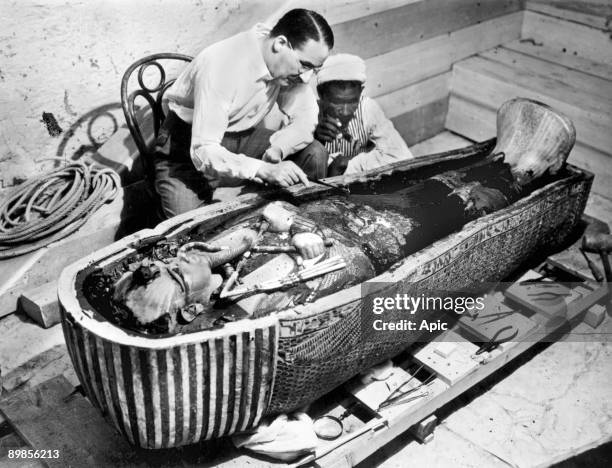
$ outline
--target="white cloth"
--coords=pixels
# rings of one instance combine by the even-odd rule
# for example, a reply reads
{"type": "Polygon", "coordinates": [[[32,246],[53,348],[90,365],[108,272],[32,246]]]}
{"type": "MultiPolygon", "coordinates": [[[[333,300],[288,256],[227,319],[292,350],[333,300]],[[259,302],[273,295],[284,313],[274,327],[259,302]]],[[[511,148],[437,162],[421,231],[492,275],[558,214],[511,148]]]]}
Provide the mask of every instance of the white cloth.
{"type": "Polygon", "coordinates": [[[290,420],[286,414],[280,415],[271,421],[265,421],[258,426],[253,433],[245,435],[236,435],[232,437],[233,444],[239,448],[243,447],[252,451],[272,457],[276,459],[287,461],[292,460],[303,454],[310,452],[317,447],[318,441],[312,419],[305,413],[296,413],[290,420]]]}
{"type": "Polygon", "coordinates": [[[358,56],[350,54],[336,54],[328,57],[319,71],[317,75],[317,84],[320,85],[326,82],[333,81],[358,81],[365,84],[366,78],[366,69],[365,62],[358,56]]]}
{"type": "Polygon", "coordinates": [[[348,132],[353,138],[350,143],[342,137],[324,144],[330,155],[330,163],[341,154],[351,158],[346,169],[346,174],[367,171],[399,160],[410,159],[414,157],[405,142],[377,103],[373,99],[362,95],[358,108],[347,127],[348,132]],[[371,151],[365,149],[373,144],[371,151]]]}
{"type": "Polygon", "coordinates": [[[277,103],[280,110],[284,115],[286,125],[271,136],[270,144],[281,150],[284,158],[312,143],[314,129],[317,123],[318,108],[314,92],[306,83],[282,88],[272,77],[264,61],[260,47],[271,29],[260,23],[253,28],[207,47],[187,66],[166,94],[170,108],[185,122],[192,123],[191,156],[194,165],[209,179],[253,179],[262,162],[244,155],[231,152],[222,147],[220,143],[225,132],[240,132],[257,126],[277,103]]]}

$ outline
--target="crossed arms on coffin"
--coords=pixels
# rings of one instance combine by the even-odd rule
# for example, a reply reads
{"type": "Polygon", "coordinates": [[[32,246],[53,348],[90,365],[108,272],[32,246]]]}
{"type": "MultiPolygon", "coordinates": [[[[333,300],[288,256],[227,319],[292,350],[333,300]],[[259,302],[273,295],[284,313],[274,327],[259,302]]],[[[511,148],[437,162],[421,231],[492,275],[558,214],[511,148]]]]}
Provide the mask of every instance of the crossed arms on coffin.
{"type": "MultiPolygon", "coordinates": [[[[211,295],[220,288],[223,281],[221,275],[212,273],[214,269],[226,264],[242,255],[245,260],[252,249],[266,249],[257,245],[265,231],[280,233],[289,232],[294,222],[294,215],[277,203],[271,203],[264,209],[259,230],[245,227],[229,232],[209,243],[201,242],[189,242],[179,249],[176,256],[168,261],[148,260],[139,263],[136,268],[123,274],[115,285],[113,300],[122,307],[129,310],[137,324],[146,325],[156,321],[165,315],[169,319],[168,328],[170,332],[175,328],[177,314],[190,314],[184,310],[189,304],[198,304],[201,311],[210,306],[211,295]]],[[[296,232],[291,238],[291,246],[275,248],[279,251],[294,251],[300,259],[312,259],[320,256],[326,251],[326,243],[321,236],[312,232],[296,232]]],[[[230,271],[229,276],[221,293],[221,297],[236,297],[242,288],[232,289],[241,267],[240,262],[234,271],[230,271]]],[[[318,275],[342,266],[341,262],[326,262],[327,270],[317,267],[318,275]]],[[[316,273],[312,268],[303,270],[303,277],[316,273]]],[[[272,278],[278,280],[279,287],[287,285],[286,278],[272,278]]],[[[182,315],[183,319],[188,320],[193,317],[182,315]]],[[[296,275],[295,280],[299,281],[300,277],[296,275]]]]}

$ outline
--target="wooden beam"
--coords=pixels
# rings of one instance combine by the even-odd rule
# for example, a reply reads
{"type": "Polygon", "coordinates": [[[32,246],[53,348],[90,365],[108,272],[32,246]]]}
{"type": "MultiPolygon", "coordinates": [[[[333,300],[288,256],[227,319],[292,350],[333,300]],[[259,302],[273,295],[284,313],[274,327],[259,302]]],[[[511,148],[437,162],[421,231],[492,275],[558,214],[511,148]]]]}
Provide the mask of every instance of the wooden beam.
{"type": "Polygon", "coordinates": [[[603,153],[581,143],[577,142],[569,155],[568,162],[591,172],[595,175],[591,192],[595,192],[605,197],[612,199],[612,155],[603,153]]]}
{"type": "MultiPolygon", "coordinates": [[[[362,434],[320,457],[316,459],[317,466],[323,466],[333,468],[345,468],[349,466],[356,466],[379,448],[390,442],[411,427],[426,418],[445,405],[496,372],[511,361],[535,346],[542,338],[527,337],[521,341],[504,344],[504,352],[490,356],[484,365],[479,365],[457,383],[438,393],[429,396],[427,400],[420,404],[414,406],[387,423],[383,420],[374,419],[367,423],[362,434]]],[[[577,333],[590,332],[586,325],[580,324],[573,330],[577,333]]],[[[535,333],[542,333],[539,328],[535,333]]]]}
{"type": "Polygon", "coordinates": [[[585,91],[557,81],[547,76],[541,76],[480,57],[474,57],[455,64],[453,71],[453,93],[495,111],[503,102],[519,96],[542,101],[570,117],[576,126],[578,141],[604,152],[612,148],[612,116],[605,103],[585,91]]]}
{"type": "Polygon", "coordinates": [[[563,0],[559,1],[551,0],[527,0],[525,4],[525,9],[573,22],[605,30],[608,26],[608,18],[612,13],[612,5],[598,4],[585,1],[573,1],[563,0]]]}
{"type": "Polygon", "coordinates": [[[420,142],[436,135],[444,130],[445,119],[448,108],[448,97],[444,97],[406,113],[392,119],[394,126],[409,146],[420,142]]]}
{"type": "Polygon", "coordinates": [[[389,52],[396,49],[473,25],[494,18],[521,10],[521,0],[483,0],[476,2],[469,0],[427,0],[429,1],[414,2],[405,6],[385,11],[343,23],[334,25],[334,32],[336,39],[335,50],[356,54],[365,59],[389,52]]]}
{"type": "Polygon", "coordinates": [[[371,58],[366,61],[367,72],[366,93],[372,97],[376,97],[394,92],[417,82],[439,74],[450,71],[452,63],[452,46],[448,36],[439,36],[434,38],[380,55],[371,58]]]}
{"type": "Polygon", "coordinates": [[[443,152],[472,145],[472,141],[449,131],[444,131],[409,148],[415,157],[443,152]]]}
{"type": "Polygon", "coordinates": [[[531,11],[525,11],[522,33],[522,39],[531,39],[536,43],[540,43],[548,48],[606,64],[612,66],[612,55],[610,51],[610,43],[609,32],[588,26],[552,17],[531,11]]]}
{"type": "Polygon", "coordinates": [[[558,64],[581,72],[612,81],[612,66],[585,58],[577,55],[559,50],[554,50],[539,44],[524,40],[518,40],[503,44],[505,48],[538,58],[552,64],[558,64]]]}
{"type": "Polygon", "coordinates": [[[370,58],[366,61],[367,69],[367,75],[366,90],[369,96],[375,97],[392,92],[419,81],[450,70],[453,63],[474,54],[519,38],[522,24],[522,12],[518,12],[493,19],[446,34],[429,39],[370,58]]]}
{"type": "Polygon", "coordinates": [[[17,310],[23,312],[33,320],[44,328],[48,328],[56,324],[60,323],[60,313],[57,295],[57,284],[54,282],[49,282],[24,292],[18,299],[17,310]]]}
{"type": "Polygon", "coordinates": [[[79,384],[78,378],[76,374],[65,344],[59,344],[39,354],[5,375],[3,377],[1,386],[4,392],[3,396],[11,392],[20,391],[37,386],[49,379],[62,375],[74,386],[79,384]]]}
{"type": "Polygon", "coordinates": [[[474,54],[491,48],[504,43],[519,39],[523,22],[523,11],[517,12],[505,15],[459,30],[449,33],[449,39],[453,43],[452,56],[452,62],[454,63],[470,56],[474,54]]]}
{"type": "Polygon", "coordinates": [[[388,118],[394,118],[398,116],[445,97],[449,95],[451,73],[447,72],[433,77],[391,93],[381,96],[376,99],[382,108],[388,118]]]}
{"type": "MultiPolygon", "coordinates": [[[[420,2],[424,0],[356,0],[331,2],[328,0],[309,0],[306,8],[316,11],[326,18],[328,23],[333,26],[339,24],[392,9],[404,6],[410,3],[420,2]]],[[[283,6],[271,16],[266,19],[266,24],[275,24],[285,13],[294,8],[304,8],[304,0],[288,0],[283,6]]]]}
{"type": "Polygon", "coordinates": [[[74,388],[66,379],[61,376],[47,381],[34,389],[18,393],[0,402],[0,408],[16,431],[33,449],[57,451],[58,458],[51,457],[44,460],[49,467],[80,466],[86,465],[101,466],[128,466],[134,458],[134,448],[102,418],[101,414],[82,395],[73,393],[74,388]]]}
{"type": "Polygon", "coordinates": [[[443,131],[448,105],[449,86],[451,73],[447,72],[377,98],[378,103],[380,104],[388,118],[392,120],[396,128],[409,146],[431,137],[443,131]]]}
{"type": "Polygon", "coordinates": [[[455,94],[451,91],[449,102],[449,107],[445,124],[447,129],[460,135],[475,141],[482,141],[496,136],[496,111],[471,100],[455,94]]]}
{"type": "MultiPolygon", "coordinates": [[[[503,47],[498,47],[493,49],[479,54],[480,56],[532,74],[536,76],[546,76],[558,82],[569,86],[577,90],[585,90],[594,100],[603,104],[603,108],[612,113],[612,81],[569,68],[561,64],[557,64],[549,62],[503,47]]],[[[610,52],[612,53],[612,41],[610,52]]]]}
{"type": "Polygon", "coordinates": [[[608,198],[600,195],[596,193],[591,193],[587,202],[585,213],[595,218],[603,220],[610,226],[612,222],[612,198],[608,198]]]}
{"type": "Polygon", "coordinates": [[[9,375],[11,371],[15,369],[51,348],[58,345],[64,345],[64,338],[61,326],[55,326],[48,329],[44,329],[22,314],[16,313],[3,318],[0,322],[0,354],[2,361],[0,364],[3,375],[9,375]]]}

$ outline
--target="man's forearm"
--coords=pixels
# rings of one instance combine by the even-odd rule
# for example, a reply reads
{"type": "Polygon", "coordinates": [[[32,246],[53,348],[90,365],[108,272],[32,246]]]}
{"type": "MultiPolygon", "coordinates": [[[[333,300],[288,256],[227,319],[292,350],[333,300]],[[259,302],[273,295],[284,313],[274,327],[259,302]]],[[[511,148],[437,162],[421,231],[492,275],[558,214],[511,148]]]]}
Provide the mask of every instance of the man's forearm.
{"type": "Polygon", "coordinates": [[[209,180],[221,179],[238,181],[243,180],[253,180],[255,177],[263,162],[245,155],[231,152],[219,144],[208,144],[193,148],[191,156],[195,167],[209,180]]]}
{"type": "Polygon", "coordinates": [[[310,144],[314,139],[313,134],[314,130],[314,126],[311,128],[295,124],[291,124],[286,127],[274,133],[270,138],[270,147],[277,148],[282,154],[283,159],[301,150],[310,144]]]}

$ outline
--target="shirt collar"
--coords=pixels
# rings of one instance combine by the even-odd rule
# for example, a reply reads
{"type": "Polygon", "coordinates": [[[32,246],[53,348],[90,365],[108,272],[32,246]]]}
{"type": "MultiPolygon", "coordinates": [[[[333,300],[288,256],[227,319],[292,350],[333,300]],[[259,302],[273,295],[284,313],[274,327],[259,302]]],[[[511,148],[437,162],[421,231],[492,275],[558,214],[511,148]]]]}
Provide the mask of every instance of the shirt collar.
{"type": "Polygon", "coordinates": [[[253,70],[258,80],[260,79],[266,81],[272,80],[273,78],[266,64],[260,47],[262,43],[268,36],[271,30],[270,27],[262,23],[257,23],[249,32],[249,38],[252,45],[253,66],[253,70]]]}

